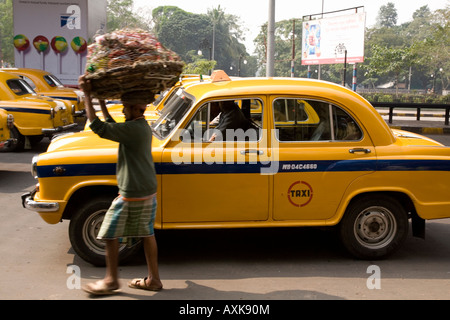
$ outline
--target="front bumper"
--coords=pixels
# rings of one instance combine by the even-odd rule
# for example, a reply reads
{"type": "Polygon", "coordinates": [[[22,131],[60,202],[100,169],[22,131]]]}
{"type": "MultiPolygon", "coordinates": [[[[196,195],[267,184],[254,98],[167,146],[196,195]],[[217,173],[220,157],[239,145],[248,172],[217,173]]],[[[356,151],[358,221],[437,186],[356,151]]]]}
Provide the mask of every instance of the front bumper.
{"type": "Polygon", "coordinates": [[[9,147],[14,143],[16,143],[16,139],[9,139],[6,141],[0,142],[0,149],[4,148],[8,148],[9,147]]]}
{"type": "Polygon", "coordinates": [[[74,112],[74,117],[80,117],[85,116],[86,112],[84,109],[83,110],[77,111],[74,112]]]}
{"type": "Polygon", "coordinates": [[[42,129],[42,133],[45,135],[48,135],[62,132],[70,130],[75,128],[79,125],[77,123],[73,123],[65,126],[61,126],[56,128],[46,128],[42,129]]]}
{"type": "Polygon", "coordinates": [[[55,202],[37,202],[33,200],[35,192],[29,192],[22,195],[22,203],[23,207],[29,210],[37,212],[57,212],[59,209],[59,203],[55,202]]]}

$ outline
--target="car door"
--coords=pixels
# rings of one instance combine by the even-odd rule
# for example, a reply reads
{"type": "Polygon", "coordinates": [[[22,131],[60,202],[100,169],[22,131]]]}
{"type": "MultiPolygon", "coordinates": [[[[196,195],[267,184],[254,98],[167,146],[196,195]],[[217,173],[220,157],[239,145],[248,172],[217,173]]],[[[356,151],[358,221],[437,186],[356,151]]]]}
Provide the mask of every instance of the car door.
{"type": "Polygon", "coordinates": [[[219,110],[215,107],[218,100],[210,101],[203,103],[177,132],[177,137],[168,143],[163,154],[162,189],[163,223],[197,223],[257,221],[267,220],[269,213],[269,176],[261,174],[261,168],[268,163],[267,138],[262,133],[263,127],[267,125],[267,119],[264,115],[264,97],[250,97],[231,100],[242,110],[246,117],[252,119],[253,127],[246,130],[235,130],[234,136],[226,137],[222,140],[210,141],[216,125],[214,120],[219,114],[219,110]]]}
{"type": "Polygon", "coordinates": [[[376,161],[376,154],[370,138],[366,133],[363,128],[346,109],[329,102],[318,99],[307,99],[300,97],[272,97],[273,115],[273,124],[278,142],[279,171],[274,177],[274,199],[273,216],[274,220],[302,220],[314,222],[329,219],[334,215],[346,189],[354,180],[363,175],[369,174],[375,170],[376,161]]]}

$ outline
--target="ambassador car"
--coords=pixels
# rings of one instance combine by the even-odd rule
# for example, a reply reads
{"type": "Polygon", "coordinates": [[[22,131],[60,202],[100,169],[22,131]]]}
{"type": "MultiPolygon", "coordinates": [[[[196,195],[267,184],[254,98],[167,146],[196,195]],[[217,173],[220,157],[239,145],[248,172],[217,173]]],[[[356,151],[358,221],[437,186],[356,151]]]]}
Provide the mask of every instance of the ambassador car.
{"type": "Polygon", "coordinates": [[[6,111],[14,117],[14,124],[11,130],[11,135],[12,141],[6,149],[10,151],[19,151],[23,149],[28,145],[32,146],[40,141],[45,136],[52,136],[55,134],[76,128],[78,123],[74,123],[71,111],[73,106],[66,100],[53,99],[46,97],[38,96],[28,84],[18,76],[7,72],[0,71],[0,108],[6,111]]]}
{"type": "Polygon", "coordinates": [[[71,111],[75,117],[79,117],[85,115],[84,94],[81,90],[64,86],[62,82],[53,74],[47,71],[38,69],[24,68],[3,68],[2,70],[19,76],[27,82],[37,94],[49,97],[53,99],[67,100],[75,106],[71,111]]]}
{"type": "MultiPolygon", "coordinates": [[[[361,259],[384,258],[397,250],[407,238],[410,221],[414,236],[424,236],[426,220],[450,218],[450,149],[431,139],[405,131],[391,130],[375,109],[359,95],[338,85],[309,79],[255,78],[232,79],[217,71],[209,81],[178,88],[176,92],[165,104],[165,108],[157,121],[153,123],[153,156],[157,172],[158,188],[158,211],[155,225],[157,229],[243,228],[266,227],[339,227],[341,240],[350,253],[361,259]],[[224,101],[237,105],[248,121],[244,127],[218,132],[214,119],[221,115],[217,105],[224,101]]],[[[116,178],[117,143],[102,139],[89,130],[53,139],[47,152],[33,158],[32,171],[38,183],[33,191],[23,196],[23,206],[38,213],[48,223],[53,224],[70,219],[69,237],[76,253],[91,264],[100,265],[104,263],[104,244],[95,238],[106,210],[118,192],[116,178]]],[[[129,257],[136,248],[121,247],[121,258],[129,257]]]]}

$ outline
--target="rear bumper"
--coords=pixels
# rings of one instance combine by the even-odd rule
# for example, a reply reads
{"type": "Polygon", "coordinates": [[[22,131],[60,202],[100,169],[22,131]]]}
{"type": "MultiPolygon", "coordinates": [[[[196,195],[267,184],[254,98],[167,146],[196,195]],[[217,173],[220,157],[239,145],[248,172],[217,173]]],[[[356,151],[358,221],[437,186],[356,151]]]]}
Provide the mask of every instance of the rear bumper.
{"type": "Polygon", "coordinates": [[[62,132],[70,130],[75,128],[79,125],[77,123],[73,123],[65,126],[61,126],[56,128],[46,128],[42,129],[42,133],[45,135],[48,135],[62,132]]]}

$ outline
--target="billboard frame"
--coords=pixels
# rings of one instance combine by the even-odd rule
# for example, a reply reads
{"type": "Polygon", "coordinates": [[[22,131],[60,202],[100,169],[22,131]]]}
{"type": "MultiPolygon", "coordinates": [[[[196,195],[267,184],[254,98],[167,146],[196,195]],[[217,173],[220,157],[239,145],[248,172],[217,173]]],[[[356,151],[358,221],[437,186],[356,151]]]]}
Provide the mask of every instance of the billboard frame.
{"type": "MultiPolygon", "coordinates": [[[[366,12],[358,12],[363,6],[351,8],[323,13],[307,15],[303,16],[302,21],[303,25],[302,42],[302,65],[308,66],[313,65],[351,63],[358,63],[364,61],[364,50],[366,18],[366,12]],[[357,20],[358,32],[362,32],[362,40],[353,41],[354,37],[346,37],[352,39],[350,45],[347,43],[351,50],[347,48],[344,41],[330,45],[330,41],[321,42],[323,39],[322,30],[324,26],[329,28],[325,33],[329,33],[331,29],[327,24],[340,26],[339,20],[349,19],[357,16],[357,20]],[[331,17],[324,17],[324,16],[348,11],[354,11],[354,14],[344,14],[331,17]],[[364,25],[362,29],[361,26],[362,21],[364,25]],[[311,22],[315,22],[313,25],[311,22]]],[[[333,39],[339,38],[337,31],[336,35],[333,39]]]]}

